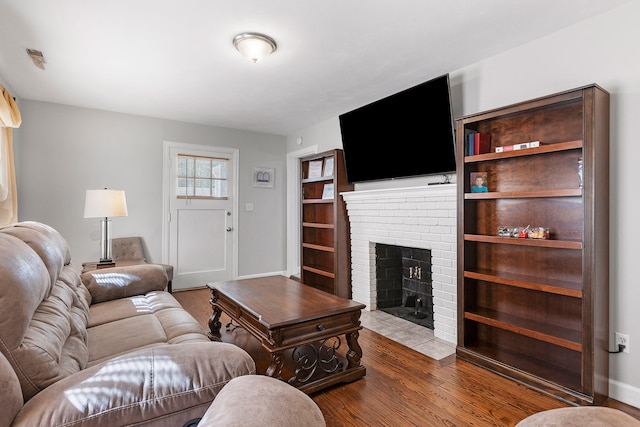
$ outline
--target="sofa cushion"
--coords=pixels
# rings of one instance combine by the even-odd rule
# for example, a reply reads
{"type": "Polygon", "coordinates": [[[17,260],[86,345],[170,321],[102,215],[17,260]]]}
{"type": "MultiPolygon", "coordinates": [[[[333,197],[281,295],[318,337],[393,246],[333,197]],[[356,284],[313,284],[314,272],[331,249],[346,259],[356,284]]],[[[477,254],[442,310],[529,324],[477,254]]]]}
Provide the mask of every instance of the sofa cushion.
{"type": "Polygon", "coordinates": [[[149,314],[153,314],[168,309],[179,309],[184,311],[179,302],[170,294],[164,291],[157,291],[142,295],[138,295],[104,302],[90,305],[89,313],[88,328],[120,320],[149,314]]]}
{"type": "Polygon", "coordinates": [[[82,281],[91,294],[93,304],[131,296],[144,294],[151,291],[159,290],[163,290],[167,287],[168,279],[166,271],[162,266],[153,264],[145,264],[123,267],[116,267],[96,270],[84,273],[81,276],[82,281]]]}
{"type": "Polygon", "coordinates": [[[255,374],[255,364],[246,352],[231,344],[216,342],[193,342],[178,346],[168,344],[132,352],[91,367],[57,382],[28,401],[15,419],[13,427],[32,425],[34,421],[46,421],[47,425],[66,425],[70,426],[95,425],[113,426],[120,425],[156,425],[179,426],[186,420],[202,417],[214,398],[233,377],[255,374]]]}
{"type": "Polygon", "coordinates": [[[181,307],[178,301],[169,293],[161,291],[91,305],[89,313],[88,334],[89,359],[88,366],[94,365],[114,356],[120,355],[132,350],[169,343],[173,344],[185,342],[209,342],[205,332],[197,321],[181,307]]]}
{"type": "Polygon", "coordinates": [[[1,233],[12,235],[18,238],[29,245],[37,254],[40,258],[49,272],[50,278],[50,283],[54,283],[61,271],[62,267],[71,263],[71,258],[70,249],[66,241],[56,230],[51,227],[41,223],[30,221],[20,222],[3,228],[1,233]]]}
{"type": "Polygon", "coordinates": [[[0,319],[0,349],[18,375],[25,401],[49,385],[84,368],[88,360],[88,352],[86,327],[90,297],[70,263],[69,248],[65,241],[50,227],[36,223],[23,223],[5,227],[0,230],[0,276],[3,282],[0,288],[0,311],[11,314],[0,319]]]}

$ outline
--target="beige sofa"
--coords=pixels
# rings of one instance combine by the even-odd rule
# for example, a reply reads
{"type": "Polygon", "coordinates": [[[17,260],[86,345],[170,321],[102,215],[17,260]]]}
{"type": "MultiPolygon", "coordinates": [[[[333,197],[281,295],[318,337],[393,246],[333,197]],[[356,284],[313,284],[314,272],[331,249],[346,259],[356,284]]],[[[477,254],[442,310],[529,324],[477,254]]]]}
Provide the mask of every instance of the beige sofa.
{"type": "MultiPolygon", "coordinates": [[[[98,270],[78,276],[73,266],[67,242],[55,229],[37,222],[24,222],[0,229],[0,403],[0,426],[162,425],[171,426],[196,425],[191,421],[202,417],[223,387],[234,378],[255,373],[255,363],[245,351],[231,344],[210,341],[197,321],[166,291],[167,277],[165,269],[157,265],[144,265],[98,270]]],[[[226,407],[233,413],[232,403],[226,407]]]]}

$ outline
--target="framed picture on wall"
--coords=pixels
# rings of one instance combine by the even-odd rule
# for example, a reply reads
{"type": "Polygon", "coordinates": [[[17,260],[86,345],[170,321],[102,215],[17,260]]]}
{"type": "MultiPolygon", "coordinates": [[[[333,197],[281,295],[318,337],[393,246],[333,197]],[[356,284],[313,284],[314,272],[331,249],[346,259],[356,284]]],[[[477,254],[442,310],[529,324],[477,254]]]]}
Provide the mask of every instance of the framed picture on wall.
{"type": "Polygon", "coordinates": [[[275,168],[255,167],[257,168],[253,168],[252,179],[252,186],[259,188],[274,188],[275,168]]]}

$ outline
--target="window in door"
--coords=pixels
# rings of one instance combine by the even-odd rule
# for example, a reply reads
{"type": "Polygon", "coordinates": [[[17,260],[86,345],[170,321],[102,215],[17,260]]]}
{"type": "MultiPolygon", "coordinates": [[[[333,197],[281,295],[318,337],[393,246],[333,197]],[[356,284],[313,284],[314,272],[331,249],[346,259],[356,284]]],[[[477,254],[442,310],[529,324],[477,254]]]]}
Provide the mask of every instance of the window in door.
{"type": "Polygon", "coordinates": [[[227,199],[228,195],[227,190],[227,165],[229,160],[224,158],[204,157],[178,154],[177,183],[177,198],[227,199]]]}

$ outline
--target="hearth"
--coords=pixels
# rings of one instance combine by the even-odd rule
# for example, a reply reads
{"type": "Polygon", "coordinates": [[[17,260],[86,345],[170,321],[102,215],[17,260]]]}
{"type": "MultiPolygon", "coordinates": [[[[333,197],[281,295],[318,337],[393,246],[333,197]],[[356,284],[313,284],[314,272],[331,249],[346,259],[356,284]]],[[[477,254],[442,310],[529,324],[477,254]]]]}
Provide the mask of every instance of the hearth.
{"type": "Polygon", "coordinates": [[[377,243],[375,247],[376,263],[376,305],[378,309],[430,329],[434,329],[433,294],[431,266],[431,251],[427,249],[404,247],[377,243]]]}

